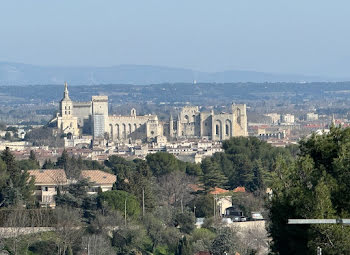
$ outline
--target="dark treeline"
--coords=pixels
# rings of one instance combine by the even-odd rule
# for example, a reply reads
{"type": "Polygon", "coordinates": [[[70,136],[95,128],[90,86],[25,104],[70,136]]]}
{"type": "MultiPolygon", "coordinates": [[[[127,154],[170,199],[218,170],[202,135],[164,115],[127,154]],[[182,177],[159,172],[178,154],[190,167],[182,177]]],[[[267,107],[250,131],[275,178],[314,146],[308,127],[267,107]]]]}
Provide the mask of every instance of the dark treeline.
{"type": "MultiPolygon", "coordinates": [[[[266,83],[248,83],[197,83],[196,85],[188,83],[162,84],[138,86],[128,85],[121,85],[75,86],[70,86],[71,95],[73,100],[85,101],[90,100],[91,96],[97,93],[101,93],[109,95],[112,102],[117,103],[135,102],[136,99],[139,102],[153,101],[156,102],[190,102],[205,105],[208,101],[219,100],[221,102],[229,102],[233,99],[238,100],[252,100],[264,97],[265,99],[277,93],[281,96],[302,95],[305,97],[311,97],[315,99],[321,99],[325,97],[332,97],[333,92],[350,90],[350,82],[325,82],[301,83],[286,82],[266,83]],[[128,97],[123,96],[128,93],[128,97]]],[[[18,101],[14,98],[12,103],[22,103],[30,100],[34,101],[47,102],[57,101],[61,99],[63,84],[61,85],[15,86],[0,86],[0,92],[5,95],[16,97],[18,101]]],[[[347,95],[337,94],[337,97],[342,96],[346,97],[347,95]]]]}

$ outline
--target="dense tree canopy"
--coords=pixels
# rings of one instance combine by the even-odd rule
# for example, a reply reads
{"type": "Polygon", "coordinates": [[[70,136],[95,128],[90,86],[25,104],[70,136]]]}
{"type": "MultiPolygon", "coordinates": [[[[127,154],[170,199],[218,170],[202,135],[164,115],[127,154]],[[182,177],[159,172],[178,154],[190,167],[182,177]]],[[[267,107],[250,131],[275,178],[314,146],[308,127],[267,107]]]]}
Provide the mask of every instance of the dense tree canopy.
{"type": "Polygon", "coordinates": [[[223,148],[226,152],[214,154],[210,159],[203,160],[202,169],[204,178],[203,182],[209,182],[204,184],[209,187],[217,186],[228,187],[229,189],[233,189],[239,186],[243,186],[248,190],[253,192],[262,190],[270,185],[271,181],[271,175],[274,170],[276,159],[280,154],[287,158],[293,157],[291,151],[295,147],[283,148],[279,148],[273,147],[264,141],[260,141],[257,137],[235,137],[223,142],[223,148]]]}
{"type": "Polygon", "coordinates": [[[106,203],[113,209],[117,210],[124,213],[126,210],[126,214],[130,217],[132,217],[137,218],[140,214],[141,211],[139,202],[135,196],[124,191],[118,190],[111,190],[113,191],[108,191],[104,192],[99,195],[99,199],[101,204],[106,203]]]}
{"type": "Polygon", "coordinates": [[[32,203],[33,201],[34,181],[25,170],[22,171],[19,167],[14,157],[8,148],[0,154],[0,207],[5,206],[9,206],[16,205],[20,203],[24,204],[27,202],[32,203]]]}
{"type": "Polygon", "coordinates": [[[271,220],[270,233],[273,239],[272,248],[274,252],[281,254],[315,254],[316,247],[321,246],[325,254],[349,254],[350,248],[350,228],[339,225],[286,225],[288,218],[312,218],[327,219],[346,218],[350,217],[350,141],[350,128],[344,129],[332,127],[328,134],[318,135],[314,134],[309,138],[300,142],[300,155],[294,163],[280,157],[276,164],[276,175],[273,184],[273,194],[270,206],[270,216],[271,220]]]}

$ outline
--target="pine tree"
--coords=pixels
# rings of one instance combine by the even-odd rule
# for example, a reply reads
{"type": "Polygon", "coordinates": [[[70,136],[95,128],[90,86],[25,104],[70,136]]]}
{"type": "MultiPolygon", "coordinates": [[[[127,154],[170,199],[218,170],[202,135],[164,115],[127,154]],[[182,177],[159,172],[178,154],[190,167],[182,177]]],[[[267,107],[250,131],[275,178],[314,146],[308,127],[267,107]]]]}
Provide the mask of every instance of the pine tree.
{"type": "Polygon", "coordinates": [[[203,161],[202,168],[203,174],[201,177],[201,181],[204,186],[205,190],[208,191],[216,187],[222,187],[227,183],[227,179],[225,175],[221,172],[219,165],[215,162],[214,162],[209,159],[203,161]]]}
{"type": "Polygon", "coordinates": [[[15,205],[21,203],[29,203],[33,202],[34,181],[25,170],[21,170],[16,163],[15,158],[7,147],[1,154],[0,158],[6,166],[6,171],[2,170],[4,179],[2,180],[5,185],[0,191],[1,195],[0,196],[2,200],[0,206],[6,206],[15,205]]]}
{"type": "Polygon", "coordinates": [[[43,165],[42,169],[53,169],[55,166],[53,162],[52,163],[51,159],[48,159],[47,161],[46,159],[43,165]]]}
{"type": "Polygon", "coordinates": [[[179,240],[175,253],[175,255],[190,255],[192,254],[190,245],[188,241],[187,240],[186,236],[184,237],[183,238],[179,240]]]}
{"type": "Polygon", "coordinates": [[[32,150],[30,150],[30,154],[29,159],[35,161],[37,161],[35,152],[32,150]]]}

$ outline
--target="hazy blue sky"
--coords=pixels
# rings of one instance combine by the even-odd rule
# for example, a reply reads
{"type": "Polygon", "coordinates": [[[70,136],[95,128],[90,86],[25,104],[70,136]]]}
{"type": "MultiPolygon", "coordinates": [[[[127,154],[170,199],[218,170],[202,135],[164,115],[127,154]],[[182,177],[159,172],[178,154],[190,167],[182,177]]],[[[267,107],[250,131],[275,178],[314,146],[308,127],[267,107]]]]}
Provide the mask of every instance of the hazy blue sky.
{"type": "Polygon", "coordinates": [[[350,58],[350,0],[344,0],[202,0],[94,0],[62,0],[58,1],[38,0],[3,0],[0,4],[0,61],[10,61],[43,65],[87,65],[104,66],[124,64],[141,64],[191,68],[203,71],[220,71],[230,69],[251,70],[284,73],[314,74],[325,76],[349,76],[350,58]]]}

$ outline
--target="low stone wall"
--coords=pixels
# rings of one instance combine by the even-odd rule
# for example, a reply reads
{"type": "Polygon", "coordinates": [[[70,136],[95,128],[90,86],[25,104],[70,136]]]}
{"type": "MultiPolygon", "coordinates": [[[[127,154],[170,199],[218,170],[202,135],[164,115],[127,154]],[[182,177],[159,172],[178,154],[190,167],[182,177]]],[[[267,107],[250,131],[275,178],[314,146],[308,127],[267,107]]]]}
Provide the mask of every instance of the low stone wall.
{"type": "Polygon", "coordinates": [[[52,227],[1,227],[0,230],[0,237],[3,238],[9,238],[16,237],[22,235],[33,234],[43,232],[52,231],[56,230],[52,227]]]}
{"type": "Polygon", "coordinates": [[[254,221],[238,222],[234,222],[228,225],[233,228],[238,228],[242,230],[250,230],[257,229],[265,231],[266,230],[265,226],[265,222],[264,220],[260,220],[258,221],[254,221]]]}

